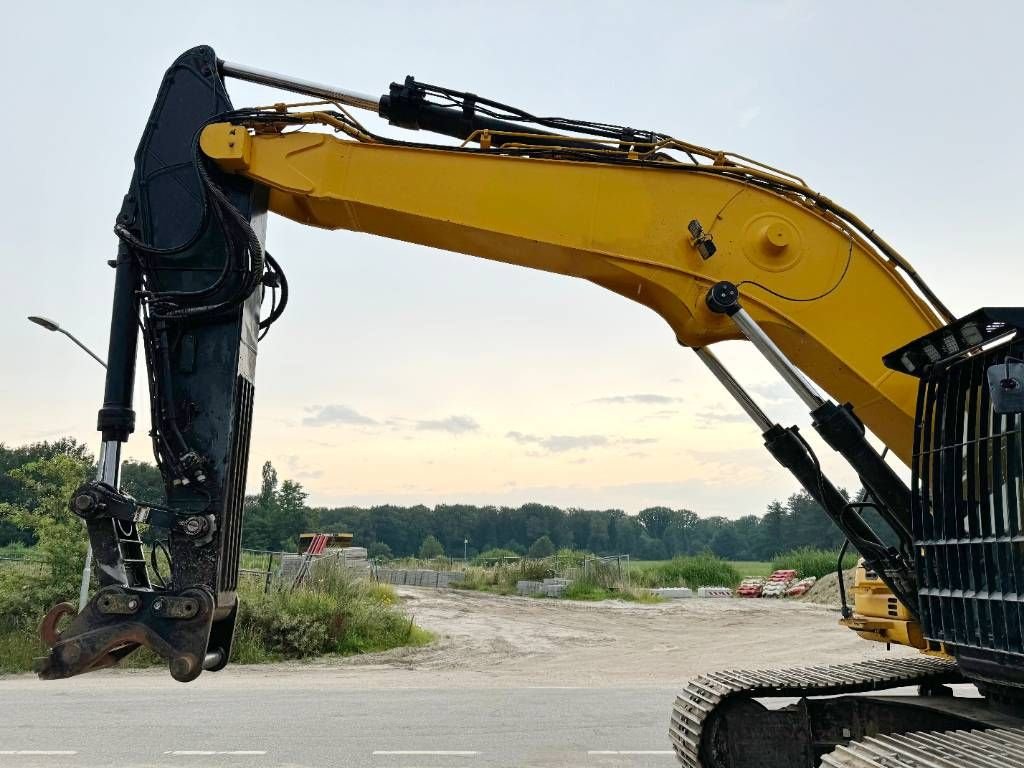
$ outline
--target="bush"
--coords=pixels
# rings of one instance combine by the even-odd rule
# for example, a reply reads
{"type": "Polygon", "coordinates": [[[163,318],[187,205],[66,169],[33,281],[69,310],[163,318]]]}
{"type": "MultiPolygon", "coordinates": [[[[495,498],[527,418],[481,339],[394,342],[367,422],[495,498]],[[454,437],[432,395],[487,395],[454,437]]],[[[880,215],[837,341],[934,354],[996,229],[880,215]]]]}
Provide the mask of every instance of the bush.
{"type": "Polygon", "coordinates": [[[242,594],[238,620],[238,638],[233,660],[238,663],[251,663],[270,660],[307,658],[331,653],[344,654],[373,652],[406,645],[420,645],[430,641],[431,635],[417,626],[396,605],[397,600],[390,586],[373,583],[354,575],[345,568],[331,563],[320,563],[311,573],[302,587],[294,590],[284,588],[267,593],[242,594]]]}
{"type": "MultiPolygon", "coordinates": [[[[800,577],[806,577],[811,576],[819,578],[836,571],[839,551],[818,549],[810,547],[804,547],[775,556],[771,566],[773,570],[788,569],[795,569],[800,577]]],[[[848,553],[844,559],[843,566],[844,570],[855,566],[857,561],[857,555],[848,553]]]]}
{"type": "Polygon", "coordinates": [[[506,560],[516,560],[521,556],[511,549],[501,548],[493,548],[482,552],[473,559],[474,564],[481,565],[489,565],[506,560]]]}
{"type": "Polygon", "coordinates": [[[719,586],[734,587],[741,581],[741,575],[733,565],[710,554],[693,556],[680,556],[670,561],[634,571],[634,581],[639,585],[653,587],[671,587],[684,586],[694,589],[704,586],[719,586]]]}
{"type": "Polygon", "coordinates": [[[567,548],[560,548],[554,555],[556,566],[563,569],[568,568],[581,568],[588,557],[593,557],[592,553],[582,550],[578,550],[567,548]]]}

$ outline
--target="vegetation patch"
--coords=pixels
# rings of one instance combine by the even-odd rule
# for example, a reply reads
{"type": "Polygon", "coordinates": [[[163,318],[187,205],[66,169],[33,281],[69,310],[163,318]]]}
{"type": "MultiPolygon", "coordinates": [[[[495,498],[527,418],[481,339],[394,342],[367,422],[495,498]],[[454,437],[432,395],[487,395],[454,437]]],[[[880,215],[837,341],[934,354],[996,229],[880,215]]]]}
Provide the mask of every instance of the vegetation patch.
{"type": "MultiPolygon", "coordinates": [[[[827,574],[834,574],[837,569],[839,550],[831,550],[803,547],[776,556],[771,565],[772,570],[787,569],[795,569],[800,577],[807,577],[812,576],[820,579],[827,574]]],[[[856,553],[849,553],[844,557],[843,566],[844,570],[854,567],[858,559],[856,553]]]]}
{"type": "Polygon", "coordinates": [[[633,581],[635,585],[647,587],[688,587],[695,590],[702,586],[716,586],[735,587],[742,579],[740,572],[730,563],[711,555],[680,556],[671,560],[636,569],[633,574],[633,581]]]}
{"type": "Polygon", "coordinates": [[[561,596],[566,599],[589,601],[597,601],[613,599],[642,603],[656,603],[663,602],[663,598],[654,594],[643,588],[628,587],[608,588],[592,581],[583,579],[574,582],[567,587],[561,596]]]}
{"type": "MultiPolygon", "coordinates": [[[[264,594],[262,580],[241,586],[239,611],[232,662],[251,663],[336,654],[357,654],[428,643],[433,637],[413,622],[398,605],[396,595],[389,586],[373,583],[338,565],[325,562],[314,568],[299,589],[279,588],[264,594]]],[[[8,473],[8,479],[16,483],[21,493],[18,503],[0,502],[0,520],[30,532],[36,544],[29,549],[22,544],[4,547],[5,565],[0,568],[0,674],[31,671],[34,659],[46,653],[36,631],[40,620],[54,604],[64,601],[77,602],[86,546],[82,522],[70,512],[67,502],[76,487],[93,471],[88,460],[75,456],[58,455],[24,464],[8,473]]],[[[144,650],[130,654],[121,666],[136,667],[165,663],[154,654],[144,650]]]]}
{"type": "Polygon", "coordinates": [[[235,645],[232,656],[234,663],[256,663],[286,659],[298,659],[334,654],[346,655],[381,651],[396,647],[425,645],[432,640],[432,635],[416,625],[397,605],[397,598],[390,586],[372,582],[354,575],[342,566],[326,562],[319,565],[300,588],[242,594],[235,645]]]}

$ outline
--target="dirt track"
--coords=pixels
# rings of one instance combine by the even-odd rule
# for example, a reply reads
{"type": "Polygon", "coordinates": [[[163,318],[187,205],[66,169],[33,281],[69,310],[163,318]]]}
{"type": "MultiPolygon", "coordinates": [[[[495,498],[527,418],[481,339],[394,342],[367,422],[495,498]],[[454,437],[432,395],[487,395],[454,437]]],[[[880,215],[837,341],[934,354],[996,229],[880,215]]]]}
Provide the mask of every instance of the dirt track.
{"type": "Polygon", "coordinates": [[[380,685],[420,683],[471,685],[601,686],[678,684],[701,672],[728,667],[774,667],[858,660],[885,655],[884,645],[865,642],[837,624],[839,613],[821,606],[789,600],[689,599],[649,605],[610,601],[595,603],[497,596],[465,591],[438,591],[402,587],[398,591],[417,623],[438,634],[438,641],[427,648],[397,650],[333,664],[335,673],[344,676],[371,666],[380,685]]]}

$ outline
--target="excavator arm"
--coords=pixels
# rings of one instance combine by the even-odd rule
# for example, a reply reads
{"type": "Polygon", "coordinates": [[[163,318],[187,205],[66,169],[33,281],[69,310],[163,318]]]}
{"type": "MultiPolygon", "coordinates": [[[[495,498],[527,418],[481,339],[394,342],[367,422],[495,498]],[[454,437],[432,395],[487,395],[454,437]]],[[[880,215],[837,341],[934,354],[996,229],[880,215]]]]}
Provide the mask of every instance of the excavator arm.
{"type": "Polygon", "coordinates": [[[770,451],[803,482],[911,612],[915,599],[908,541],[909,492],[864,439],[865,425],[904,461],[912,460],[916,382],[883,366],[882,355],[941,326],[949,314],[909,265],[860,220],[794,177],[748,160],[688,144],[659,133],[531,115],[482,98],[405,80],[379,100],[227,64],[202,46],[181,56],[166,75],[136,157],[135,172],[115,228],[119,239],[106,392],[98,423],[103,439],[98,477],[75,493],[72,508],[87,522],[101,588],[63,631],[57,622],[74,608],[58,605],[43,622],[43,636],[52,649],[39,670],[44,677],[67,677],[114,663],[142,644],[167,657],[173,677],[185,682],[228,663],[234,624],[241,530],[258,341],[282,312],[283,301],[261,320],[262,295],[288,287],[280,266],[263,246],[267,211],[316,227],[363,232],[587,280],[655,310],[669,324],[680,344],[694,348],[761,427],[770,451]],[[752,339],[813,407],[816,427],[856,467],[903,544],[887,547],[821,474],[820,465],[796,430],[771,423],[705,348],[720,341],[752,339]],[[154,451],[168,491],[166,507],[131,499],[118,491],[119,450],[134,429],[133,378],[140,328],[147,365],[154,451]],[[224,86],[225,74],[286,87],[327,100],[310,106],[234,109],[224,86]],[[349,108],[371,108],[401,127],[422,128],[463,139],[460,145],[421,145],[373,135],[350,115],[349,108]],[[165,573],[144,559],[140,523],[167,532],[165,573]],[[842,406],[818,396],[806,376],[842,406]]]}
{"type": "Polygon", "coordinates": [[[939,317],[901,275],[895,263],[865,241],[849,225],[815,205],[813,193],[783,195],[735,172],[718,174],[691,164],[629,160],[620,163],[512,156],[498,148],[472,151],[364,142],[308,132],[250,134],[244,126],[224,123],[207,126],[201,137],[202,152],[223,167],[269,189],[269,210],[293,220],[317,227],[358,231],[588,280],[654,310],[667,321],[680,343],[695,349],[742,336],[729,319],[708,309],[705,294],[718,281],[737,283],[749,312],[800,369],[840,402],[852,402],[860,418],[906,463],[911,455],[916,382],[883,367],[882,355],[941,325],[939,317]],[[688,227],[695,221],[716,249],[709,259],[702,255],[688,227]]]}

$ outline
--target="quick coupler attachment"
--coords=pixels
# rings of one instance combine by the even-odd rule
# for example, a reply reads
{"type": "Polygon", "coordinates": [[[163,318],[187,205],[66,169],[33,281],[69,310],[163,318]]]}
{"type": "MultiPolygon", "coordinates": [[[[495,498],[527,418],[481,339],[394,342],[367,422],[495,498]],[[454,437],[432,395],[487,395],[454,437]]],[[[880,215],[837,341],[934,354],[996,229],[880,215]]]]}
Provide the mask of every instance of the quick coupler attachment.
{"type": "Polygon", "coordinates": [[[98,591],[79,614],[71,603],[60,603],[50,610],[40,625],[40,637],[50,649],[48,656],[37,659],[36,670],[40,678],[48,680],[66,678],[114,665],[139,647],[147,647],[167,660],[171,677],[181,682],[190,682],[199,676],[204,668],[211,668],[223,661],[224,651],[208,648],[214,613],[214,598],[207,589],[190,587],[179,592],[133,590],[117,586],[108,586],[98,591]],[[62,631],[57,624],[66,616],[72,616],[70,624],[62,631]]]}

